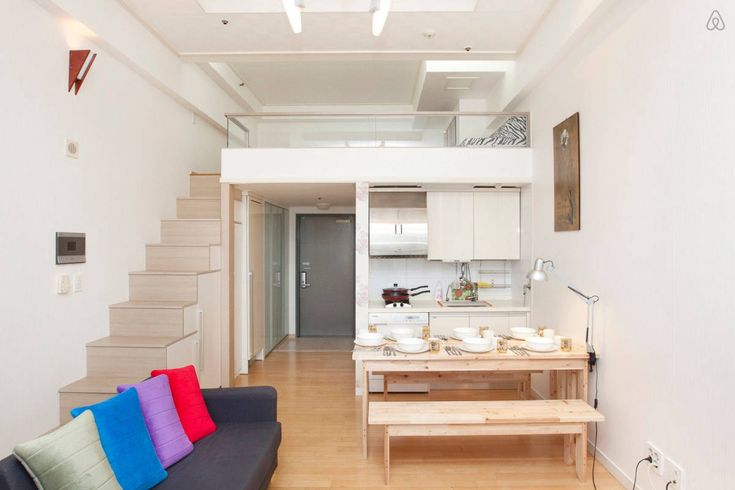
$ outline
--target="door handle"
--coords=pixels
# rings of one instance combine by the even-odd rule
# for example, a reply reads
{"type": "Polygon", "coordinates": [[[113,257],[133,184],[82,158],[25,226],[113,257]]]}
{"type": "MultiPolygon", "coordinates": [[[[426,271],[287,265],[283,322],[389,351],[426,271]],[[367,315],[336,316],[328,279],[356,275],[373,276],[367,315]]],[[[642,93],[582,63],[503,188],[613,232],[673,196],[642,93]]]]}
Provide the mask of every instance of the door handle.
{"type": "Polygon", "coordinates": [[[394,234],[399,234],[398,231],[398,224],[394,224],[394,234]]]}
{"type": "Polygon", "coordinates": [[[305,271],[301,271],[300,274],[300,286],[303,290],[311,286],[310,285],[307,281],[307,272],[305,271]]]}

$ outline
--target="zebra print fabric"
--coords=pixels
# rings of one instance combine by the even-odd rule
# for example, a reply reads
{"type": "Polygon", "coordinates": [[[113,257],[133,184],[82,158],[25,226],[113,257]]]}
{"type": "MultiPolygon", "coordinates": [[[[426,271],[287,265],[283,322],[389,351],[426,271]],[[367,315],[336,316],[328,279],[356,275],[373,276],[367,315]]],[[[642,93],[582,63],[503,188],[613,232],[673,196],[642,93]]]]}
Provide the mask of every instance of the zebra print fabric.
{"type": "Polygon", "coordinates": [[[527,116],[511,116],[503,125],[490,135],[485,137],[478,137],[466,138],[457,146],[527,146],[527,116]]]}

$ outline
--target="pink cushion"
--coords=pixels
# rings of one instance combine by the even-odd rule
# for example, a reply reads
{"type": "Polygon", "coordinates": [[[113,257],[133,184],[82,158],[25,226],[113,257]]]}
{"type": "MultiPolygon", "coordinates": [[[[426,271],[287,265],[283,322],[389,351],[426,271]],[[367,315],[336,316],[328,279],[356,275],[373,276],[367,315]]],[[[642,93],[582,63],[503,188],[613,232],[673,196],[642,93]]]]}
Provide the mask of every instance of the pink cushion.
{"type": "Polygon", "coordinates": [[[193,450],[193,445],[185,433],[176,410],[167,375],[161,375],[133,385],[119,385],[116,390],[121,393],[130,388],[136,388],[145,422],[159,460],[165,469],[180,460],[193,450]]]}

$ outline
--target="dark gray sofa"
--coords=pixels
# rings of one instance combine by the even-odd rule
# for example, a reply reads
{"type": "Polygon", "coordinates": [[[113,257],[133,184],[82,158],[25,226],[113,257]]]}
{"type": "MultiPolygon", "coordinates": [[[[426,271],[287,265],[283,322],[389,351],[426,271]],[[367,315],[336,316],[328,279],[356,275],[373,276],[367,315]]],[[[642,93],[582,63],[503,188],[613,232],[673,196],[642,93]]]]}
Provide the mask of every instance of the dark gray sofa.
{"type": "MultiPolygon", "coordinates": [[[[281,427],[276,418],[277,394],[273,387],[245,387],[202,390],[206,404],[217,427],[216,432],[195,443],[194,452],[167,469],[169,477],[156,487],[156,489],[198,490],[261,489],[267,488],[277,465],[277,454],[281,439],[281,427]]],[[[12,455],[0,461],[0,490],[35,490],[36,486],[21,464],[12,455]]]]}

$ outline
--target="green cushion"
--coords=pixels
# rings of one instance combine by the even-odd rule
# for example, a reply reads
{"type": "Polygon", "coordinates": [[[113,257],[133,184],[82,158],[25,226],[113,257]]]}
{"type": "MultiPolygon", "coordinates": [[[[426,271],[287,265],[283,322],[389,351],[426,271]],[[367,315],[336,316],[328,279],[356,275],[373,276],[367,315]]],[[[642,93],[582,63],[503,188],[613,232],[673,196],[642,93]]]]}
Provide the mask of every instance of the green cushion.
{"type": "Polygon", "coordinates": [[[31,475],[37,487],[44,490],[69,489],[90,490],[94,489],[117,490],[121,488],[114,475],[102,446],[93,413],[88,411],[54,431],[31,441],[16,446],[13,452],[31,475]]]}

